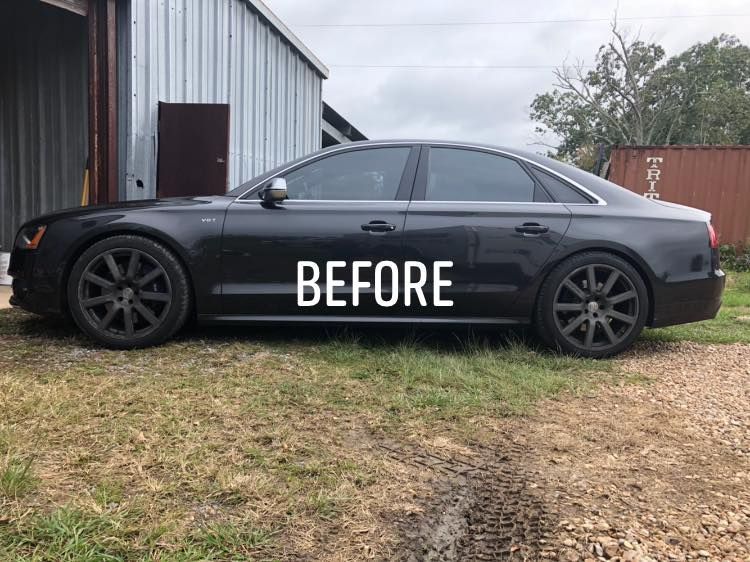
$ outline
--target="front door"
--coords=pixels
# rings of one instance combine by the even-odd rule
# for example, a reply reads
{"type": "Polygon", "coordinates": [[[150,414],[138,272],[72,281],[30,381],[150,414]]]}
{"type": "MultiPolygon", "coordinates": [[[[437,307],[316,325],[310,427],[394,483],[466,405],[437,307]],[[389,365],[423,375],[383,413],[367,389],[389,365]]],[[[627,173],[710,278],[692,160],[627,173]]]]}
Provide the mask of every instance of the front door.
{"type": "Polygon", "coordinates": [[[445,146],[434,146],[423,150],[413,198],[406,221],[404,244],[405,259],[421,261],[428,264],[435,261],[453,260],[453,267],[446,276],[453,285],[442,289],[443,296],[454,301],[451,309],[426,307],[418,311],[425,316],[500,319],[511,320],[517,315],[514,304],[519,295],[532,284],[568,228],[572,214],[563,204],[552,202],[546,192],[518,160],[489,151],[445,146]]]}
{"type": "MultiPolygon", "coordinates": [[[[374,298],[374,267],[380,261],[393,261],[400,267],[403,262],[402,247],[403,229],[420,148],[407,145],[370,147],[352,147],[305,162],[279,175],[286,180],[289,199],[277,205],[262,204],[255,189],[229,206],[224,226],[222,258],[223,278],[223,311],[225,316],[233,315],[283,319],[302,315],[314,320],[316,316],[374,316],[389,310],[377,305],[374,298]],[[300,261],[316,263],[318,273],[316,283],[320,291],[318,304],[298,306],[298,265],[300,261]],[[373,267],[358,269],[359,299],[355,307],[352,296],[352,264],[354,260],[371,262],[373,267]],[[335,282],[328,291],[326,283],[330,276],[335,282]]],[[[314,289],[310,285],[302,292],[306,303],[314,301],[314,289]]],[[[303,271],[305,281],[315,278],[312,266],[303,271]]]]}

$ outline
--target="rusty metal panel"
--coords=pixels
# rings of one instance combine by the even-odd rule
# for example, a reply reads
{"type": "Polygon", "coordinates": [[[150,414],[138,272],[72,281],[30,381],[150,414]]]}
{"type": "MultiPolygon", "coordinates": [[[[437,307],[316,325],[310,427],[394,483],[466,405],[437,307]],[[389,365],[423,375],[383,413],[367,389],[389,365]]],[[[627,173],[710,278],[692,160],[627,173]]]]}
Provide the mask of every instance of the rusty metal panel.
{"type": "Polygon", "coordinates": [[[750,146],[665,146],[615,147],[611,154],[609,180],[641,195],[698,208],[711,212],[712,220],[722,243],[750,243],[750,146]]]}
{"type": "Polygon", "coordinates": [[[327,71],[294,45],[288,36],[263,15],[256,0],[131,0],[129,8],[129,30],[121,36],[118,48],[126,50],[131,64],[125,92],[120,92],[129,107],[125,134],[119,137],[124,141],[125,195],[129,200],[154,197],[156,193],[156,168],[158,145],[158,102],[230,104],[229,178],[228,188],[233,188],[263,171],[319,148],[321,143],[322,81],[327,71]]]}
{"type": "Polygon", "coordinates": [[[88,146],[87,75],[87,19],[42,3],[25,0],[14,0],[3,4],[4,17],[0,18],[0,244],[4,251],[11,247],[15,233],[21,223],[46,212],[79,205],[88,146]]]}

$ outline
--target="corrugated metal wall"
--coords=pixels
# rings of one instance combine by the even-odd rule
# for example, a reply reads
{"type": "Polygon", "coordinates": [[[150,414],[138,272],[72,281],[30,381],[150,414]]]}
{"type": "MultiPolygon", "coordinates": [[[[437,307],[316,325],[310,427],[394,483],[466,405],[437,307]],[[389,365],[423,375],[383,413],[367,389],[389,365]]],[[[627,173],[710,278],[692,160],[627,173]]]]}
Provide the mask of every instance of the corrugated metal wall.
{"type": "Polygon", "coordinates": [[[157,110],[159,101],[186,103],[230,103],[229,189],[276,165],[310,152],[320,147],[322,77],[242,0],[130,0],[130,37],[120,37],[119,49],[128,49],[132,63],[122,99],[128,99],[131,106],[126,143],[124,196],[129,199],[154,197],[156,188],[157,110]]]}
{"type": "Polygon", "coordinates": [[[609,180],[642,195],[702,209],[711,212],[713,223],[722,243],[750,243],[750,146],[656,146],[652,147],[617,147],[612,151],[609,180]]]}
{"type": "Polygon", "coordinates": [[[3,14],[0,18],[0,241],[3,251],[10,251],[16,231],[22,222],[45,212],[79,205],[87,148],[87,30],[85,18],[46,4],[24,0],[3,2],[3,14]]]}

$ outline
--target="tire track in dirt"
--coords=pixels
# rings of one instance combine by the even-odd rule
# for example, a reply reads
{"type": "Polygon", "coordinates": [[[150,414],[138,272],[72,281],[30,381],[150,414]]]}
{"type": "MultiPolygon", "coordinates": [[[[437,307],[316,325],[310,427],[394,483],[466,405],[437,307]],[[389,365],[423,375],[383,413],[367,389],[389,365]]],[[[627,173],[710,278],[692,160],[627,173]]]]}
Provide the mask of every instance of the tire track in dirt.
{"type": "Polygon", "coordinates": [[[750,542],[750,345],[707,345],[684,343],[640,345],[616,362],[622,377],[587,393],[541,403],[536,413],[523,420],[506,420],[491,437],[492,448],[472,443],[441,456],[412,445],[384,445],[387,456],[434,473],[431,496],[420,504],[421,510],[398,521],[401,561],[531,560],[552,559],[568,562],[606,561],[639,562],[698,560],[749,561],[750,542]]]}
{"type": "Polygon", "coordinates": [[[507,442],[495,449],[476,446],[477,458],[445,457],[426,452],[414,446],[391,443],[380,444],[389,457],[411,465],[425,468],[436,472],[435,491],[419,518],[402,522],[402,532],[405,538],[401,560],[412,562],[487,560],[526,560],[538,558],[538,547],[547,533],[547,519],[543,505],[521,463],[526,449],[517,443],[507,442]]]}

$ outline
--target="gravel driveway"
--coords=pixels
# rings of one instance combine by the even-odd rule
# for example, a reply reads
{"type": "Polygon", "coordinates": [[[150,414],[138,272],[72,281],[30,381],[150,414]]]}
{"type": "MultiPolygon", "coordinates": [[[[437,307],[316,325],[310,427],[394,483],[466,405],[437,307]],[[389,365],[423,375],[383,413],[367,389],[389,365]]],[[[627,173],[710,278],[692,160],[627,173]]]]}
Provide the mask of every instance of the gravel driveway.
{"type": "Polygon", "coordinates": [[[556,526],[543,544],[541,556],[569,561],[605,559],[627,561],[711,559],[709,560],[750,561],[750,345],[702,345],[690,343],[667,344],[644,344],[619,361],[626,376],[646,379],[602,388],[587,396],[550,402],[543,407],[525,437],[545,503],[555,516],[556,526]]]}

